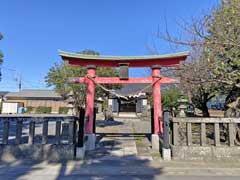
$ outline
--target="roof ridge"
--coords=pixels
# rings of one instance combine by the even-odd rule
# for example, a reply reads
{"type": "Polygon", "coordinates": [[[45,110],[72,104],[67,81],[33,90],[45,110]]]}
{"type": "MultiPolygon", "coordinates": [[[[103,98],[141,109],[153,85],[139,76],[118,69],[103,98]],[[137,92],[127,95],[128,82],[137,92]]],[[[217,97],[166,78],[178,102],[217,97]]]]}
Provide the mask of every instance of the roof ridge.
{"type": "Polygon", "coordinates": [[[47,89],[24,89],[20,91],[52,91],[57,92],[55,90],[47,89]]]}

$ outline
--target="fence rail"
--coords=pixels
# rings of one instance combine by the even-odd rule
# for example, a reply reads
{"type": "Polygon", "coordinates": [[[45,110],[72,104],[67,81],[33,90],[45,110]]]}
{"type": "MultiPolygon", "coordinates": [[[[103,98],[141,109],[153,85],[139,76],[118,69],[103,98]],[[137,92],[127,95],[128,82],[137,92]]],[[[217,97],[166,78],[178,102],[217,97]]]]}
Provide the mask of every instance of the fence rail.
{"type": "Polygon", "coordinates": [[[25,114],[21,115],[17,114],[11,115],[0,115],[0,140],[1,138],[0,144],[6,145],[9,144],[16,144],[14,145],[22,144],[26,144],[26,143],[30,145],[35,144],[49,144],[47,143],[54,144],[74,144],[76,140],[76,118],[73,116],[64,115],[42,114],[25,114]],[[36,129],[38,132],[38,138],[36,138],[36,129]],[[49,134],[50,131],[51,137],[49,134]]]}
{"type": "Polygon", "coordinates": [[[225,143],[226,141],[228,146],[234,146],[237,144],[235,143],[236,137],[236,129],[240,123],[240,118],[173,118],[172,121],[172,144],[176,146],[183,145],[191,146],[195,143],[193,143],[193,135],[197,134],[197,139],[195,138],[196,141],[198,141],[200,146],[204,146],[209,145],[206,141],[210,139],[215,143],[212,145],[217,146],[221,146],[222,142],[221,137],[221,135],[224,129],[225,137],[225,143]],[[197,127],[193,133],[193,126],[194,126],[197,125],[197,127]],[[213,135],[210,137],[208,137],[207,134],[211,133],[213,135]],[[206,127],[212,124],[212,128],[208,128],[206,127]]]}

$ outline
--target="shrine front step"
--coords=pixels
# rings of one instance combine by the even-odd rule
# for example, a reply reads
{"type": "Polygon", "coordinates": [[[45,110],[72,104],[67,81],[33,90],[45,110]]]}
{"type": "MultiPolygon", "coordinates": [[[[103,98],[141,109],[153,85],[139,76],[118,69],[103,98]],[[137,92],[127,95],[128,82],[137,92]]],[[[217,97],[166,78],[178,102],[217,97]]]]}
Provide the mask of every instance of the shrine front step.
{"type": "Polygon", "coordinates": [[[114,117],[116,118],[120,118],[135,119],[139,119],[139,114],[133,113],[129,112],[131,113],[127,112],[122,112],[118,113],[114,113],[114,117]]]}

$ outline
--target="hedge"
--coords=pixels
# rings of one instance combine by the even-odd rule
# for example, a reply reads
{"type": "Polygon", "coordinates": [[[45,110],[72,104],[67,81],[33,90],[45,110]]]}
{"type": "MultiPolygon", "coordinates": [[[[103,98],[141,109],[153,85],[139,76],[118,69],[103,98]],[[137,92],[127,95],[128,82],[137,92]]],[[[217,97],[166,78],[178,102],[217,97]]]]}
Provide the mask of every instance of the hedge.
{"type": "Polygon", "coordinates": [[[59,114],[67,114],[68,113],[69,109],[68,107],[59,107],[59,114]]]}
{"type": "Polygon", "coordinates": [[[41,106],[37,107],[35,112],[39,114],[47,114],[51,113],[52,109],[51,107],[50,107],[41,106]]]}
{"type": "Polygon", "coordinates": [[[33,112],[35,108],[31,106],[27,106],[26,108],[26,112],[24,113],[33,113],[33,112]]]}

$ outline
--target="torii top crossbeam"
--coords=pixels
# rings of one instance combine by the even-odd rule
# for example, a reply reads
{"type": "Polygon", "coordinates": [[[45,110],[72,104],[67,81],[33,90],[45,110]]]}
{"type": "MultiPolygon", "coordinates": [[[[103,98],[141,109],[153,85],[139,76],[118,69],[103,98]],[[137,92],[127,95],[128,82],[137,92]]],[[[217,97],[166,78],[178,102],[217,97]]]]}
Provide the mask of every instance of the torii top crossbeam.
{"type": "Polygon", "coordinates": [[[180,61],[184,61],[188,55],[189,53],[188,51],[171,54],[160,55],[144,56],[105,56],[89,55],[59,51],[59,53],[63,60],[68,61],[70,65],[83,66],[91,65],[95,65],[98,67],[118,67],[120,63],[121,64],[128,64],[129,67],[151,67],[154,65],[158,65],[166,67],[175,67],[179,65],[180,61]]]}
{"type": "Polygon", "coordinates": [[[87,85],[86,109],[85,116],[86,121],[85,126],[85,130],[86,134],[93,134],[93,121],[94,117],[93,113],[94,107],[94,98],[95,84],[110,84],[143,83],[152,83],[153,95],[154,119],[154,134],[163,134],[162,119],[162,111],[161,102],[160,83],[172,83],[176,82],[175,80],[167,77],[161,77],[160,71],[161,67],[175,67],[179,66],[180,62],[185,60],[189,54],[189,52],[182,52],[171,54],[148,56],[107,56],[87,55],[83,54],[71,53],[59,51],[59,53],[63,60],[68,62],[70,65],[79,66],[84,66],[88,67],[88,73],[86,77],[78,77],[74,78],[73,83],[86,83],[87,85]],[[136,78],[128,78],[128,76],[112,77],[96,77],[96,67],[120,67],[120,74],[122,69],[123,74],[128,71],[128,67],[152,67],[152,76],[148,77],[136,78]]]}

